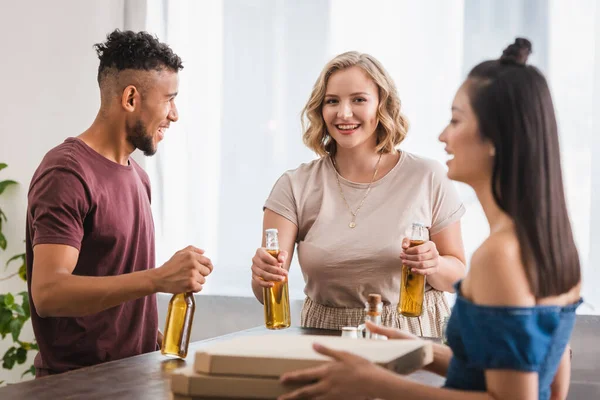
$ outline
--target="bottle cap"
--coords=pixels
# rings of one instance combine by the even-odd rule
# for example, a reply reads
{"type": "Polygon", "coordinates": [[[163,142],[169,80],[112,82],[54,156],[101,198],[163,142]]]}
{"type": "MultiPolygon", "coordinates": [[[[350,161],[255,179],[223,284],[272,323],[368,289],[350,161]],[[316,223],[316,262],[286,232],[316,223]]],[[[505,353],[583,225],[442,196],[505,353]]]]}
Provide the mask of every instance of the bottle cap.
{"type": "Polygon", "coordinates": [[[365,311],[369,313],[379,313],[382,311],[383,303],[382,305],[381,295],[377,294],[368,294],[368,299],[365,305],[366,309],[365,311]]]}
{"type": "Polygon", "coordinates": [[[278,229],[272,228],[270,229],[266,229],[265,232],[267,235],[270,234],[276,234],[278,233],[278,229]]]}
{"type": "Polygon", "coordinates": [[[368,297],[368,303],[373,306],[377,306],[376,305],[381,302],[381,295],[377,294],[369,294],[368,297]]]}

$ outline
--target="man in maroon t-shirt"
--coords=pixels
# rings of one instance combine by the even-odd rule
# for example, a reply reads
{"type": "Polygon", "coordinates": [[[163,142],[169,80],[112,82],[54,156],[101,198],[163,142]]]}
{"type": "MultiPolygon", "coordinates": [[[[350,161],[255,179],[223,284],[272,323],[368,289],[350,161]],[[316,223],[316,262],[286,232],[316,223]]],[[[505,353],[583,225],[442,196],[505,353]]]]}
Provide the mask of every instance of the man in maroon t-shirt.
{"type": "Polygon", "coordinates": [[[148,176],[129,155],[138,148],[146,155],[154,154],[170,123],[177,121],[178,115],[174,100],[178,91],[178,71],[183,68],[181,60],[169,47],[147,33],[121,32],[117,30],[108,35],[106,42],[95,45],[100,61],[98,76],[101,98],[100,110],[91,127],[76,138],[70,138],[47,153],[33,176],[29,190],[26,232],[27,272],[33,329],[40,351],[34,362],[37,377],[154,351],[160,346],[156,298],[156,292],[179,293],[200,291],[213,266],[202,250],[190,246],[178,252],[160,268],[155,269],[154,228],[150,205],[151,193],[148,176]]]}

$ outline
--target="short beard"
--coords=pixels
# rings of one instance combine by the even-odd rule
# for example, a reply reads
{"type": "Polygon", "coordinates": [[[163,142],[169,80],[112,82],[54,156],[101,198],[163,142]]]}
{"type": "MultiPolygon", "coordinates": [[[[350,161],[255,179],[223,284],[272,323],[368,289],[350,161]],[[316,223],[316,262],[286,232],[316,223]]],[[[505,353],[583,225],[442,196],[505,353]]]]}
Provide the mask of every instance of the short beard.
{"type": "Polygon", "coordinates": [[[138,120],[133,127],[134,128],[127,127],[127,140],[137,149],[142,150],[145,156],[151,156],[155,154],[157,150],[154,144],[152,135],[148,134],[147,130],[144,124],[139,120],[138,120]]]}

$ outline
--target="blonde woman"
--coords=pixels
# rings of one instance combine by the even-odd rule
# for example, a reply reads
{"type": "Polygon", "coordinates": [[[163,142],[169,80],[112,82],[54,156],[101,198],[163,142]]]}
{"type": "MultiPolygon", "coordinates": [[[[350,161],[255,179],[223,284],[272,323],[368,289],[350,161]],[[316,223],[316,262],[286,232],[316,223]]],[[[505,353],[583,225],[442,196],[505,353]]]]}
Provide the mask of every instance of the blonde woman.
{"type": "Polygon", "coordinates": [[[443,292],[452,292],[454,283],[465,275],[464,254],[460,224],[464,209],[442,166],[436,162],[396,149],[406,136],[409,124],[401,112],[401,105],[392,79],[376,59],[367,54],[348,52],[336,57],[325,66],[303,111],[304,143],[321,157],[283,174],[275,184],[265,204],[263,228],[278,228],[281,252],[278,261],[270,256],[262,246],[252,259],[252,288],[258,300],[263,301],[262,288],[272,286],[274,281],[284,280],[288,272],[293,252],[297,245],[299,263],[305,278],[305,300],[301,317],[301,326],[337,330],[345,326],[356,326],[364,322],[364,305],[369,293],[381,293],[384,304],[382,324],[425,336],[440,337],[443,318],[449,315],[449,308],[443,292]],[[427,281],[423,315],[419,318],[405,318],[396,311],[400,289],[401,267],[403,263],[412,267],[415,273],[426,275],[427,281]],[[430,242],[408,249],[408,237],[412,222],[422,222],[429,228],[430,242]]]}

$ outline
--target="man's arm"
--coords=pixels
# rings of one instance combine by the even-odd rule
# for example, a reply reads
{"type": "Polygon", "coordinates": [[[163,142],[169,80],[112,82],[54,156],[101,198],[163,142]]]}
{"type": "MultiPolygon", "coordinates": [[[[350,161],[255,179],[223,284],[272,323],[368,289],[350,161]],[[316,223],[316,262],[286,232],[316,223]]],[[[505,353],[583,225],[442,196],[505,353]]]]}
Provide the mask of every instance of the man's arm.
{"type": "Polygon", "coordinates": [[[72,274],[77,262],[79,254],[78,250],[68,245],[40,244],[33,248],[34,258],[31,285],[31,292],[36,311],[40,317],[73,317],[90,315],[126,302],[158,292],[179,293],[200,291],[207,275],[212,271],[212,264],[208,258],[202,255],[204,251],[190,246],[176,253],[163,267],[114,276],[100,277],[78,276],[72,274]]]}

